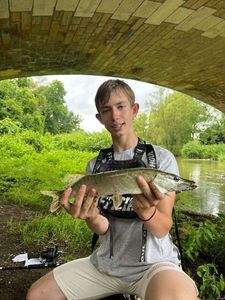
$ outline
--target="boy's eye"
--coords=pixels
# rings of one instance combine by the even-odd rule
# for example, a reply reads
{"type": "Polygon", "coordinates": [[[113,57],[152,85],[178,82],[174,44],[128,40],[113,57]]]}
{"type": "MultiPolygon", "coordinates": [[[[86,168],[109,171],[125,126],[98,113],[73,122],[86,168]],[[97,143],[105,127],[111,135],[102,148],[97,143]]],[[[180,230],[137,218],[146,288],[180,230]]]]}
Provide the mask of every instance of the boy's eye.
{"type": "Polygon", "coordinates": [[[122,109],[125,108],[125,105],[120,105],[119,104],[118,109],[122,109]]]}
{"type": "Polygon", "coordinates": [[[109,108],[105,108],[101,110],[102,113],[106,113],[110,111],[110,109],[109,108]]]}

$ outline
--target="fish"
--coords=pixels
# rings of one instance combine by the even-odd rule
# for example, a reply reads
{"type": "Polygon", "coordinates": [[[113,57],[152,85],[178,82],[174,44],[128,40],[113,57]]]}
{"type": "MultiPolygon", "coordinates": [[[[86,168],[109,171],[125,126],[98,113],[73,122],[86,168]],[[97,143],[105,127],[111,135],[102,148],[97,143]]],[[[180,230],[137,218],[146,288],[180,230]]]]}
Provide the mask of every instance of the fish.
{"type": "MultiPolygon", "coordinates": [[[[70,183],[69,185],[72,189],[70,199],[74,198],[81,185],[86,185],[88,189],[96,189],[98,197],[112,195],[113,202],[115,209],[118,209],[122,200],[122,195],[127,194],[141,194],[142,192],[136,181],[136,176],[143,176],[147,182],[153,181],[159,190],[163,193],[173,192],[178,193],[195,189],[197,186],[194,181],[186,179],[174,174],[150,168],[130,168],[126,169],[103,172],[95,174],[76,174],[67,176],[67,179],[70,178],[70,183]]],[[[51,213],[57,212],[61,208],[60,199],[64,191],[41,191],[42,194],[52,197],[53,199],[49,209],[51,213]]]]}

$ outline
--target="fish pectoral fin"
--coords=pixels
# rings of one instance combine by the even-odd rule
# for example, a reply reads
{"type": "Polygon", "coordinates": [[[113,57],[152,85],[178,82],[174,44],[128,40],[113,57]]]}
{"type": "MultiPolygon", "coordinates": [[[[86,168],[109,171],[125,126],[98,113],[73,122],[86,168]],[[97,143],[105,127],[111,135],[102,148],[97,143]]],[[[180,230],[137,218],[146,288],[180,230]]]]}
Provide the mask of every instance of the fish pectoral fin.
{"type": "Polygon", "coordinates": [[[52,213],[56,213],[61,207],[59,200],[59,196],[57,192],[53,191],[41,191],[42,194],[48,196],[52,198],[52,201],[50,205],[49,211],[52,213]]]}
{"type": "Polygon", "coordinates": [[[117,194],[113,194],[112,199],[115,210],[117,210],[120,206],[122,202],[122,195],[117,194]]]}

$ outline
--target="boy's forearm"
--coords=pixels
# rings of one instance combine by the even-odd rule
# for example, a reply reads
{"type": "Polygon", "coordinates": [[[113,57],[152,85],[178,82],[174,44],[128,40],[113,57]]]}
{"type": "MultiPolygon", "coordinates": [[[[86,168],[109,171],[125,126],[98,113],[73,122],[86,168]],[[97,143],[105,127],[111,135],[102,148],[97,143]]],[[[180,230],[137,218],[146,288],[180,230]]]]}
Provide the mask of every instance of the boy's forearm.
{"type": "Polygon", "coordinates": [[[108,219],[102,215],[100,213],[98,216],[94,218],[90,218],[86,219],[86,222],[89,228],[94,232],[99,235],[105,234],[108,228],[109,224],[108,219]]]}
{"type": "Polygon", "coordinates": [[[156,208],[156,211],[152,219],[149,220],[144,223],[146,229],[150,231],[153,235],[159,238],[161,238],[168,234],[172,226],[173,222],[172,223],[172,218],[167,215],[166,215],[161,212],[156,208]]]}

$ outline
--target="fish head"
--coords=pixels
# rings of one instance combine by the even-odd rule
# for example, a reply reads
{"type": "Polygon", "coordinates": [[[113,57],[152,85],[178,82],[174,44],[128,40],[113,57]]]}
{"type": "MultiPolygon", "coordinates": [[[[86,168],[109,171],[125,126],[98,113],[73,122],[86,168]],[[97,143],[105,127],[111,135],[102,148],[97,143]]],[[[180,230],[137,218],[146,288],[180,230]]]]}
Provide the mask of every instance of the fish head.
{"type": "Polygon", "coordinates": [[[171,186],[172,186],[174,192],[175,191],[177,193],[184,191],[188,191],[197,188],[197,186],[195,182],[191,180],[184,179],[181,177],[174,175],[171,186]]]}
{"type": "Polygon", "coordinates": [[[154,182],[157,186],[159,190],[163,193],[170,192],[174,192],[178,193],[184,191],[192,190],[196,188],[197,186],[195,182],[193,181],[182,178],[176,175],[163,172],[157,174],[154,180],[154,182]]]}

